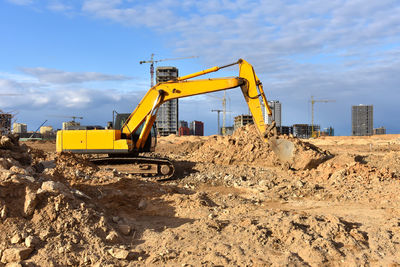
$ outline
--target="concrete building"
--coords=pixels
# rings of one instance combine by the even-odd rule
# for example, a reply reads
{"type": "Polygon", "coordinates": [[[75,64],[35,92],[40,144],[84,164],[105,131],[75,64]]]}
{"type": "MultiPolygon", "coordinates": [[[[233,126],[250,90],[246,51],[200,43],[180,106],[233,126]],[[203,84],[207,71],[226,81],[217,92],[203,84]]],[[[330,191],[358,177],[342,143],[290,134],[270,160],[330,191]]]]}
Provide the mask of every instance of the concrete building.
{"type": "MultiPolygon", "coordinates": [[[[306,139],[311,137],[312,135],[312,125],[306,124],[294,124],[293,127],[293,135],[299,138],[304,138],[306,139]]],[[[320,126],[318,125],[314,125],[314,131],[317,132],[320,130],[320,126]]]]}
{"type": "Polygon", "coordinates": [[[373,135],[382,135],[386,134],[386,128],[382,126],[383,127],[378,128],[374,128],[373,131],[373,135]]]}
{"type": "Polygon", "coordinates": [[[8,113],[0,113],[0,134],[7,134],[11,132],[11,122],[13,115],[8,113]]]}
{"type": "Polygon", "coordinates": [[[200,136],[204,136],[204,123],[200,121],[192,121],[190,124],[190,134],[193,135],[200,136]]]}
{"type": "Polygon", "coordinates": [[[272,117],[268,116],[268,114],[266,110],[266,107],[263,108],[264,121],[270,125],[273,119],[276,123],[276,126],[279,127],[283,126],[282,125],[281,116],[281,103],[278,101],[268,101],[268,105],[270,106],[272,113],[272,117]]]}
{"type": "Polygon", "coordinates": [[[48,134],[53,132],[53,127],[51,126],[42,126],[39,131],[42,135],[44,134],[48,134]]]}
{"type": "MultiPolygon", "coordinates": [[[[161,105],[158,111],[156,122],[157,131],[160,136],[167,136],[171,134],[178,134],[178,128],[179,130],[178,121],[178,99],[173,99],[161,105]]],[[[165,82],[178,77],[178,69],[174,67],[157,67],[156,72],[156,81],[157,83],[161,82],[165,82]]]]}
{"type": "Polygon", "coordinates": [[[21,134],[22,133],[26,133],[27,131],[27,124],[19,123],[13,123],[12,132],[15,133],[21,134]]]}
{"type": "Polygon", "coordinates": [[[293,134],[293,127],[291,126],[279,126],[281,127],[277,127],[277,129],[278,133],[284,135],[288,135],[293,134]]]}
{"type": "Polygon", "coordinates": [[[234,118],[234,130],[235,130],[243,126],[248,124],[252,124],[253,123],[253,119],[251,115],[239,115],[234,118]]]}
{"type": "Polygon", "coordinates": [[[373,134],[373,105],[363,105],[361,104],[357,106],[352,106],[352,135],[355,136],[368,136],[373,134]]]}
{"type": "Polygon", "coordinates": [[[232,126],[228,126],[226,127],[225,128],[225,135],[232,135],[234,131],[234,127],[232,126]]]}
{"type": "Polygon", "coordinates": [[[80,129],[80,122],[72,121],[68,121],[70,122],[63,122],[62,125],[62,130],[75,130],[80,129]]]}

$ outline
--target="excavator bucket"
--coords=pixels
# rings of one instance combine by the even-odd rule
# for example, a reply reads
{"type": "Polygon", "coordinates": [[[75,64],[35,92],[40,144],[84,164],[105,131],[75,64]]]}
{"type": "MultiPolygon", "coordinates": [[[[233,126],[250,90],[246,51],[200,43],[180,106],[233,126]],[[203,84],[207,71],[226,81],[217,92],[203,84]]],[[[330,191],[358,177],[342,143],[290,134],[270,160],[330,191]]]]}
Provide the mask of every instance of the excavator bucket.
{"type": "Polygon", "coordinates": [[[267,140],[270,146],[273,151],[282,162],[287,162],[291,163],[293,160],[294,154],[294,150],[295,146],[294,146],[293,142],[289,141],[290,140],[272,138],[272,139],[267,140]]]}

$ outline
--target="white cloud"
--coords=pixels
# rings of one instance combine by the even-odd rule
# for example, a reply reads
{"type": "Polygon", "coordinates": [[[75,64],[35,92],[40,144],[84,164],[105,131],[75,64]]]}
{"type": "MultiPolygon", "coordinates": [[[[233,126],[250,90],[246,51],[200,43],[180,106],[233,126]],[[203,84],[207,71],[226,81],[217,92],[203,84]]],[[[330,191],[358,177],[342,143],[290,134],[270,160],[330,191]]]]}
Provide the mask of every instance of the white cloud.
{"type": "Polygon", "coordinates": [[[78,83],[88,82],[95,81],[119,81],[128,80],[132,78],[126,76],[120,75],[113,75],[105,74],[94,72],[68,72],[55,69],[45,68],[41,67],[31,68],[27,68],[25,67],[20,69],[27,74],[36,77],[40,82],[45,83],[61,84],[78,83]]]}

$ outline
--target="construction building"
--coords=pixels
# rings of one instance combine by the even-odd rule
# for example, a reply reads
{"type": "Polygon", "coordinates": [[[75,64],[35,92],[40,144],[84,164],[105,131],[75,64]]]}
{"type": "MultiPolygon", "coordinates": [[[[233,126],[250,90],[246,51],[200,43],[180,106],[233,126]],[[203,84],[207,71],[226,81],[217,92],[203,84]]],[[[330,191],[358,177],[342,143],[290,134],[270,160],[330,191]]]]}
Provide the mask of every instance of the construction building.
{"type": "Polygon", "coordinates": [[[386,128],[382,126],[383,127],[378,128],[374,128],[373,131],[373,135],[382,135],[386,134],[386,128]]]}
{"type": "Polygon", "coordinates": [[[312,125],[306,124],[294,124],[293,127],[293,135],[299,138],[303,138],[306,139],[311,137],[312,135],[312,128],[314,129],[314,132],[318,132],[320,130],[320,126],[319,125],[315,125],[312,127],[312,125]]]}
{"type": "MultiPolygon", "coordinates": [[[[156,122],[157,131],[160,136],[167,136],[171,134],[178,134],[178,99],[173,99],[161,105],[158,111],[156,122]]],[[[156,83],[165,82],[174,79],[178,77],[178,69],[175,67],[157,67],[156,72],[156,83]]]]}
{"type": "Polygon", "coordinates": [[[321,136],[334,136],[334,128],[332,127],[327,127],[329,128],[324,128],[324,129],[320,131],[318,135],[321,136]]]}
{"type": "Polygon", "coordinates": [[[278,101],[268,101],[268,104],[271,109],[272,113],[272,116],[268,116],[268,114],[265,106],[263,110],[264,120],[267,124],[271,124],[273,120],[276,122],[276,126],[279,127],[281,127],[282,123],[281,122],[281,103],[278,101]]]}
{"type": "Polygon", "coordinates": [[[232,135],[234,131],[234,127],[232,126],[228,126],[226,127],[225,128],[225,135],[232,135]]]}
{"type": "Polygon", "coordinates": [[[8,113],[0,113],[0,133],[4,135],[10,133],[11,131],[11,122],[13,115],[8,113]]]}
{"type": "Polygon", "coordinates": [[[179,136],[191,135],[190,134],[190,130],[188,126],[188,122],[183,120],[180,120],[178,124],[179,126],[179,136]]]}
{"type": "Polygon", "coordinates": [[[288,135],[293,134],[293,127],[291,126],[279,126],[281,127],[277,127],[277,129],[278,133],[284,135],[288,135]]]}
{"type": "Polygon", "coordinates": [[[204,136],[204,123],[200,121],[192,121],[190,124],[190,134],[193,135],[200,136],[204,136]]]}
{"type": "Polygon", "coordinates": [[[248,124],[252,124],[253,123],[253,119],[251,115],[239,115],[234,118],[234,130],[235,130],[243,126],[248,124]]]}
{"type": "Polygon", "coordinates": [[[357,106],[352,106],[352,135],[355,136],[368,136],[373,134],[373,105],[365,105],[361,104],[357,106]]]}
{"type": "MultiPolygon", "coordinates": [[[[80,122],[72,121],[68,121],[70,122],[63,122],[62,125],[62,130],[77,130],[81,129],[80,122]]],[[[81,126],[83,127],[85,126],[81,126]]],[[[83,129],[85,128],[81,128],[83,129]]]]}
{"type": "Polygon", "coordinates": [[[13,123],[12,132],[15,133],[19,134],[23,133],[26,133],[27,131],[27,124],[19,123],[13,123]]]}

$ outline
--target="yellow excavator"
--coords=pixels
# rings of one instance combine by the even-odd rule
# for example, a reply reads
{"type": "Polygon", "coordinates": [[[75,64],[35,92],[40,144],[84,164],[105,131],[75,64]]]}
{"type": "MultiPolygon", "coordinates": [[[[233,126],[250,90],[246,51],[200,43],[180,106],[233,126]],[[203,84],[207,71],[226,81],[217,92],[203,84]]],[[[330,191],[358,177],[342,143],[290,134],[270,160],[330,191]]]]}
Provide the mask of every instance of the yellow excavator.
{"type": "Polygon", "coordinates": [[[140,153],[153,151],[156,143],[156,132],[154,128],[154,124],[159,106],[169,100],[240,87],[253,117],[254,122],[262,138],[269,143],[274,152],[283,160],[292,156],[294,148],[292,142],[275,138],[274,124],[267,126],[264,121],[261,102],[265,107],[268,115],[272,114],[265,95],[262,84],[255,73],[253,67],[246,60],[240,59],[237,62],[223,66],[218,66],[171,80],[159,83],[149,90],[131,114],[117,114],[114,124],[106,129],[90,128],[67,130],[61,130],[57,132],[57,152],[68,152],[84,154],[108,154],[108,157],[100,157],[92,159],[92,161],[105,164],[126,163],[132,163],[132,173],[153,176],[162,179],[171,177],[174,173],[174,165],[167,159],[161,159],[149,157],[139,156],[140,153]],[[191,79],[234,65],[239,65],[239,77],[205,79],[191,79]]]}

